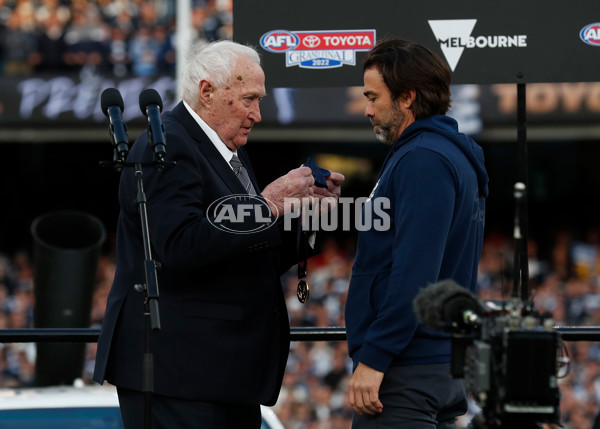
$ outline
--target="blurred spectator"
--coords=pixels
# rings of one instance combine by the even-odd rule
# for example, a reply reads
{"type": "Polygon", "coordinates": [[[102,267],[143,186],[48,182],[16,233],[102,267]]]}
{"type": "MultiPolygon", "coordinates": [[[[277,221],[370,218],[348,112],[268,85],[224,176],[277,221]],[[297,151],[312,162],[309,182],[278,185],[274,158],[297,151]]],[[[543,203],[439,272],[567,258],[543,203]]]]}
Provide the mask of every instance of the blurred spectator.
{"type": "Polygon", "coordinates": [[[11,14],[11,9],[8,5],[6,0],[0,0],[0,29],[2,29],[6,24],[11,14]]]}
{"type": "Polygon", "coordinates": [[[114,18],[109,21],[112,27],[120,29],[125,35],[127,40],[135,31],[137,23],[137,8],[123,8],[118,11],[114,18]]]}
{"type": "Polygon", "coordinates": [[[57,10],[49,10],[47,16],[42,22],[42,29],[37,38],[36,54],[38,55],[36,70],[42,73],[57,73],[64,72],[66,67],[65,58],[66,47],[65,38],[65,21],[61,19],[57,10]]]}
{"type": "Polygon", "coordinates": [[[29,74],[34,70],[34,65],[38,62],[36,58],[37,40],[35,29],[35,23],[32,6],[28,3],[21,3],[21,6],[16,7],[12,12],[7,21],[6,28],[2,31],[0,45],[2,46],[0,50],[2,54],[3,72],[7,75],[16,75],[29,74]]]}
{"type": "Polygon", "coordinates": [[[156,74],[158,70],[158,60],[160,47],[159,43],[155,39],[150,27],[146,26],[142,26],[137,29],[131,40],[129,49],[130,53],[133,74],[137,76],[152,76],[156,74]]]}
{"type": "Polygon", "coordinates": [[[11,8],[6,4],[6,0],[0,0],[0,74],[2,74],[4,70],[4,34],[6,30],[7,23],[12,12],[11,8]]]}
{"type": "Polygon", "coordinates": [[[131,60],[128,48],[128,36],[126,32],[119,27],[113,27],[111,30],[111,37],[108,46],[108,62],[114,76],[123,78],[129,73],[131,60]]]}
{"type": "Polygon", "coordinates": [[[137,25],[139,27],[146,27],[151,28],[162,24],[162,20],[158,15],[155,6],[152,2],[139,2],[139,17],[137,25]]]}
{"type": "Polygon", "coordinates": [[[219,8],[216,0],[208,0],[204,9],[204,17],[202,23],[202,30],[205,39],[209,42],[221,39],[231,38],[231,34],[227,34],[228,25],[232,20],[230,12],[219,8]]]}
{"type": "Polygon", "coordinates": [[[108,26],[102,22],[100,14],[96,7],[89,6],[73,9],[72,19],[65,32],[65,38],[66,48],[65,61],[72,69],[87,72],[94,73],[100,70],[104,65],[107,54],[108,40],[110,34],[108,26]]]}
{"type": "Polygon", "coordinates": [[[160,25],[153,28],[153,36],[158,45],[157,58],[158,72],[160,73],[171,74],[175,72],[176,53],[175,52],[173,40],[176,34],[167,26],[160,25]]]}

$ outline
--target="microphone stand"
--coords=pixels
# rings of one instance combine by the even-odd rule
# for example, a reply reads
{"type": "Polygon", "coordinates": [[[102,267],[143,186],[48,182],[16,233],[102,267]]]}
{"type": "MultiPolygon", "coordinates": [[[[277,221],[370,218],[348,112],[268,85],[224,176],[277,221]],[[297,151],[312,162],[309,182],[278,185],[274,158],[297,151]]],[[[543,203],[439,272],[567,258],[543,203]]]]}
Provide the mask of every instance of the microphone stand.
{"type": "Polygon", "coordinates": [[[513,277],[514,283],[510,301],[510,306],[516,318],[521,305],[529,300],[528,282],[529,278],[528,255],[528,229],[527,190],[528,177],[527,158],[526,113],[526,88],[525,83],[517,83],[517,181],[514,186],[515,209],[514,230],[513,235],[515,247],[514,254],[513,277]]]}
{"type": "Polygon", "coordinates": [[[520,235],[520,244],[519,268],[521,276],[520,289],[520,296],[523,303],[529,301],[529,284],[528,249],[528,231],[529,227],[527,202],[528,174],[528,166],[526,120],[526,83],[517,83],[517,182],[521,182],[524,188],[520,196],[515,195],[516,201],[518,208],[520,235]]]}
{"type": "Polygon", "coordinates": [[[143,166],[155,166],[159,175],[166,165],[174,165],[174,162],[165,163],[165,144],[164,128],[160,122],[160,129],[155,130],[156,123],[160,121],[160,112],[162,108],[162,101],[157,91],[150,89],[144,90],[140,96],[140,107],[143,113],[148,116],[147,108],[148,103],[155,104],[158,109],[151,110],[158,115],[158,120],[151,121],[148,117],[148,127],[149,141],[154,151],[154,159],[152,163],[132,162],[126,162],[128,148],[125,123],[123,126],[124,137],[120,129],[118,138],[113,122],[113,117],[109,113],[110,106],[116,105],[122,113],[124,108],[121,94],[115,89],[106,89],[102,95],[101,106],[106,116],[110,118],[109,130],[114,151],[113,162],[100,162],[100,166],[112,166],[116,172],[120,173],[124,167],[135,167],[134,173],[137,183],[137,191],[136,202],[139,211],[144,251],[144,264],[145,284],[134,284],[134,291],[145,294],[144,304],[145,332],[145,345],[143,357],[142,388],[144,395],[144,429],[152,429],[152,398],[154,387],[154,362],[151,344],[151,333],[161,329],[158,301],[158,283],[156,270],[160,267],[159,263],[152,258],[147,211],[147,201],[143,186],[143,166]],[[154,139],[155,134],[163,134],[162,139],[155,144],[154,139]]]}
{"type": "Polygon", "coordinates": [[[143,186],[143,171],[141,163],[135,163],[135,174],[137,181],[137,187],[138,191],[136,200],[139,210],[145,259],[144,267],[146,283],[135,285],[135,290],[139,293],[145,293],[144,308],[144,314],[146,322],[145,341],[145,350],[143,358],[143,381],[144,403],[144,425],[145,429],[151,429],[152,413],[152,397],[154,385],[154,367],[153,355],[151,347],[151,332],[161,330],[158,302],[158,284],[156,270],[159,265],[152,258],[149,229],[147,215],[147,201],[143,186]]]}
{"type": "Polygon", "coordinates": [[[147,210],[147,201],[143,185],[143,166],[155,166],[160,172],[167,165],[175,165],[175,162],[164,162],[161,157],[159,161],[148,163],[137,162],[133,163],[118,160],[111,162],[104,161],[99,164],[104,167],[113,166],[118,173],[125,167],[134,167],[137,184],[137,193],[136,202],[140,214],[145,262],[144,260],[145,283],[133,285],[136,292],[145,294],[144,305],[144,315],[146,323],[145,336],[145,349],[142,363],[143,367],[144,416],[144,429],[152,429],[152,397],[154,386],[154,363],[151,345],[151,333],[161,329],[158,301],[159,294],[156,269],[160,267],[160,263],[152,259],[147,210]]]}

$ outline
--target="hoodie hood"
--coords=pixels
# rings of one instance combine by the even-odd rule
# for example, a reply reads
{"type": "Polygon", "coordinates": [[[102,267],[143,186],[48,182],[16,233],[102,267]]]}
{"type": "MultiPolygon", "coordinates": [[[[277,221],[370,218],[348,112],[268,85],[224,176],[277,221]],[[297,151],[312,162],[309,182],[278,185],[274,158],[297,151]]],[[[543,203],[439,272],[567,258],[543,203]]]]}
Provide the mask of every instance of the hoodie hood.
{"type": "Polygon", "coordinates": [[[436,115],[424,119],[420,119],[415,121],[404,130],[399,139],[394,145],[394,150],[396,149],[417,134],[424,132],[432,132],[443,136],[455,144],[465,155],[475,169],[478,181],[479,192],[481,197],[486,198],[490,192],[488,186],[489,178],[484,165],[484,158],[483,151],[477,143],[465,134],[459,132],[457,121],[448,116],[442,115],[436,115]]]}

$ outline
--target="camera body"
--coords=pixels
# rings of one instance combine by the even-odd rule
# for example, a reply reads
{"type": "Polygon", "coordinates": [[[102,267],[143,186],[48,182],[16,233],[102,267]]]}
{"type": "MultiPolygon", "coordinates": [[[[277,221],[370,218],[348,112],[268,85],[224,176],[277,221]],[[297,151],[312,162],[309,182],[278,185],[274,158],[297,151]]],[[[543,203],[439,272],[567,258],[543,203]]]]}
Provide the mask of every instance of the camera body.
{"type": "Polygon", "coordinates": [[[479,317],[476,324],[462,324],[460,328],[452,331],[452,377],[464,378],[466,388],[483,411],[474,423],[480,427],[492,428],[497,427],[536,427],[540,423],[559,423],[560,415],[560,392],[558,387],[559,353],[562,346],[560,335],[554,328],[553,320],[537,316],[536,312],[515,299],[504,303],[486,302],[482,304],[489,310],[479,317]]]}

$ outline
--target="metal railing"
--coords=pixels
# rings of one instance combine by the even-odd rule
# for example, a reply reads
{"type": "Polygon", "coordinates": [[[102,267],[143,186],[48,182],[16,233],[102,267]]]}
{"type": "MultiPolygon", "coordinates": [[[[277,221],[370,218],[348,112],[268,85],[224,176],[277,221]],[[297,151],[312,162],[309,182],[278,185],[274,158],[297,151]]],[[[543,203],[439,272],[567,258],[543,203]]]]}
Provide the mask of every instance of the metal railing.
{"type": "MultiPolygon", "coordinates": [[[[31,329],[0,329],[0,343],[48,342],[65,343],[90,343],[97,342],[100,332],[100,328],[33,328],[31,329]]],[[[291,341],[346,341],[346,332],[345,327],[292,327],[290,331],[291,341]]],[[[561,334],[561,338],[565,341],[600,341],[600,326],[558,326],[554,329],[561,334]]]]}

